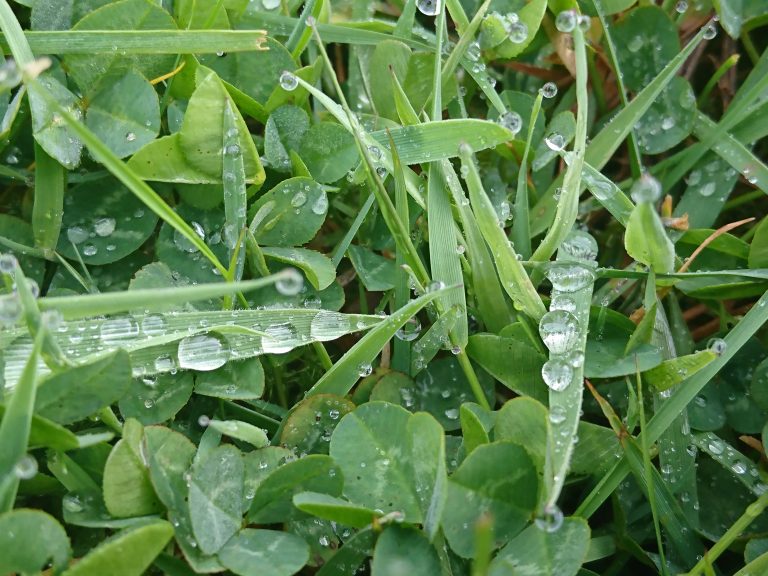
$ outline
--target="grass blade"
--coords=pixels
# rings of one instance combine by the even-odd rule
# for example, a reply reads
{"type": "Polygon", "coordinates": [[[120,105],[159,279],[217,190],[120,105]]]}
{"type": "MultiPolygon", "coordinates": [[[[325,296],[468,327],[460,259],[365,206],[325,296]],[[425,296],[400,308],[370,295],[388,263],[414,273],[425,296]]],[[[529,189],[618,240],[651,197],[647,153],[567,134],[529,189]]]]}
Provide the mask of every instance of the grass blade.
{"type": "MultiPolygon", "coordinates": [[[[231,260],[238,244],[238,239],[246,224],[247,203],[246,190],[246,178],[243,157],[240,151],[241,145],[236,113],[232,109],[233,103],[227,98],[224,106],[223,123],[223,137],[222,148],[223,152],[222,173],[225,220],[224,236],[228,247],[231,260]]],[[[245,251],[240,249],[233,273],[230,277],[234,280],[239,280],[242,276],[245,251]]]]}
{"type": "Polygon", "coordinates": [[[66,187],[66,170],[54,159],[50,156],[36,143],[35,148],[35,192],[32,219],[32,224],[36,246],[42,249],[47,258],[51,258],[58,241],[62,223],[64,194],[66,187]]]}

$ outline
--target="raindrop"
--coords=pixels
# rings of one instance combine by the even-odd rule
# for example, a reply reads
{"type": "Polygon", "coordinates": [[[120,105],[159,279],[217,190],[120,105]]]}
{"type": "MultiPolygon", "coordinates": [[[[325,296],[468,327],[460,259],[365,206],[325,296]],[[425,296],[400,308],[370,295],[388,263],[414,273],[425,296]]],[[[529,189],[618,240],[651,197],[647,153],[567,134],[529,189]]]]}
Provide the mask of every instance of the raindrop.
{"type": "Polygon", "coordinates": [[[44,325],[50,330],[56,330],[62,325],[63,317],[62,313],[60,311],[53,309],[43,311],[41,315],[41,319],[44,325]]]}
{"type": "Polygon", "coordinates": [[[327,212],[329,204],[328,198],[326,193],[323,190],[312,205],[311,209],[314,214],[319,215],[323,215],[327,212]]]}
{"type": "Polygon", "coordinates": [[[358,372],[359,376],[363,378],[371,375],[373,370],[372,365],[368,363],[362,363],[358,365],[358,372]]]}
{"type": "Polygon", "coordinates": [[[14,475],[21,480],[29,480],[35,477],[38,471],[38,465],[37,461],[33,456],[26,454],[14,465],[14,475]]]}
{"type": "Polygon", "coordinates": [[[674,118],[670,117],[666,117],[662,120],[661,124],[661,128],[664,130],[668,130],[672,129],[675,125],[675,121],[674,118]]]}
{"type": "Polygon", "coordinates": [[[15,271],[18,263],[14,255],[9,253],[4,254],[0,254],[0,273],[7,274],[13,274],[15,271]]]}
{"type": "Polygon", "coordinates": [[[557,405],[550,408],[549,417],[550,422],[555,425],[563,423],[566,419],[566,412],[565,407],[557,405]]]}
{"type": "Polygon", "coordinates": [[[291,322],[286,322],[268,326],[264,331],[266,336],[262,340],[262,344],[264,353],[282,354],[291,350],[299,344],[298,332],[295,326],[291,322]]]}
{"type": "Polygon", "coordinates": [[[150,314],[143,319],[141,323],[141,327],[144,334],[148,336],[155,336],[163,334],[165,331],[166,322],[163,316],[159,314],[150,314]]]}
{"type": "Polygon", "coordinates": [[[307,201],[307,195],[302,191],[297,191],[291,199],[291,205],[295,208],[299,208],[304,205],[307,201]]]}
{"type": "Polygon", "coordinates": [[[451,347],[450,351],[455,357],[455,355],[459,355],[461,352],[461,348],[459,345],[455,345],[451,347]]]}
{"type": "Polygon", "coordinates": [[[210,422],[210,418],[207,415],[203,414],[198,417],[198,425],[204,428],[209,426],[210,422]]]}
{"type": "Polygon", "coordinates": [[[735,473],[740,475],[745,473],[747,470],[747,466],[743,461],[739,460],[735,460],[731,466],[731,470],[735,473]]]}
{"type": "Polygon", "coordinates": [[[579,260],[596,260],[598,249],[597,241],[588,233],[576,230],[570,233],[559,249],[572,258],[579,260]]]}
{"type": "Polygon", "coordinates": [[[558,88],[554,82],[547,82],[539,89],[539,93],[545,98],[551,99],[555,97],[558,92],[558,88]]]}
{"type": "Polygon", "coordinates": [[[139,327],[137,322],[131,317],[122,317],[118,318],[113,318],[106,320],[101,324],[100,331],[100,335],[102,340],[107,343],[132,339],[136,338],[139,334],[139,327]]]}
{"type": "Polygon", "coordinates": [[[241,154],[241,150],[239,145],[235,144],[229,144],[224,149],[224,154],[227,156],[236,158],[241,154]]]}
{"type": "Polygon", "coordinates": [[[461,244],[457,244],[456,249],[457,254],[461,255],[465,253],[465,246],[461,244]]]}
{"type": "Polygon", "coordinates": [[[540,320],[539,331],[542,340],[552,354],[562,354],[570,350],[577,345],[579,336],[579,323],[576,317],[570,313],[562,310],[548,311],[540,320]]]}
{"type": "Polygon", "coordinates": [[[381,166],[376,168],[376,172],[378,176],[382,179],[386,178],[387,174],[387,169],[381,166]]]}
{"type": "Polygon", "coordinates": [[[326,341],[333,340],[350,331],[351,325],[348,317],[343,314],[334,311],[320,310],[312,320],[310,327],[310,335],[313,340],[322,341],[326,341]]]}
{"type": "Polygon", "coordinates": [[[279,293],[285,296],[293,296],[299,293],[304,286],[304,279],[300,272],[293,268],[286,268],[283,272],[281,278],[275,283],[275,287],[279,293]]]}
{"type": "Polygon", "coordinates": [[[551,504],[545,507],[542,514],[536,517],[535,521],[535,525],[541,530],[548,533],[553,533],[558,531],[562,526],[564,519],[562,511],[555,505],[551,504]]]}
{"type": "Polygon", "coordinates": [[[708,451],[712,454],[717,456],[722,454],[724,450],[724,444],[722,440],[716,439],[711,439],[708,443],[708,451]]]}
{"type": "MultiPolygon", "coordinates": [[[[198,247],[194,244],[182,233],[178,230],[174,230],[174,236],[173,238],[175,246],[181,251],[189,253],[195,253],[199,251],[198,247]]],[[[204,228],[198,222],[191,222],[191,226],[196,235],[203,241],[206,237],[204,228]]]]}
{"type": "Polygon", "coordinates": [[[698,395],[694,398],[694,402],[697,407],[702,408],[706,407],[707,403],[707,399],[704,395],[698,395]]]}
{"type": "Polygon", "coordinates": [[[116,221],[114,218],[106,217],[105,218],[101,218],[95,221],[93,225],[93,229],[97,236],[103,237],[107,237],[111,235],[114,231],[116,227],[116,221]]]}
{"type": "Polygon", "coordinates": [[[382,157],[382,152],[381,150],[378,146],[372,145],[368,147],[368,150],[370,154],[373,161],[376,162],[380,161],[382,157]]]}
{"type": "Polygon", "coordinates": [[[699,192],[702,196],[707,197],[711,196],[716,190],[716,186],[714,182],[708,182],[699,188],[699,192]]]}
{"type": "Polygon", "coordinates": [[[150,398],[146,398],[143,403],[145,408],[148,409],[153,409],[155,405],[155,401],[150,398]]]}
{"type": "Polygon", "coordinates": [[[574,299],[566,294],[557,294],[552,297],[550,304],[550,310],[563,310],[567,312],[574,313],[576,310],[576,303],[574,299]]]}
{"type": "Polygon", "coordinates": [[[94,256],[97,254],[98,250],[96,246],[92,244],[86,244],[83,249],[83,255],[88,256],[94,256]]]}
{"type": "Polygon", "coordinates": [[[557,391],[563,391],[570,385],[573,375],[573,370],[571,366],[563,360],[559,358],[552,358],[545,363],[542,367],[542,377],[547,386],[552,390],[557,391]]]}
{"type": "Polygon", "coordinates": [[[0,325],[5,325],[10,326],[16,323],[22,315],[22,307],[17,295],[10,295],[0,296],[0,325]]]}
{"type": "Polygon", "coordinates": [[[633,53],[638,52],[643,46],[645,42],[643,37],[638,35],[630,39],[627,45],[628,50],[633,53]]]}
{"type": "Polygon", "coordinates": [[[84,508],[82,503],[80,499],[77,495],[73,494],[67,494],[62,500],[62,505],[65,510],[69,512],[76,513],[81,512],[84,508]]]}
{"type": "Polygon", "coordinates": [[[516,135],[522,130],[522,118],[517,112],[511,111],[507,111],[500,115],[496,122],[504,128],[506,128],[516,135]]]}
{"type": "Polygon", "coordinates": [[[582,32],[586,32],[590,29],[591,25],[591,20],[589,16],[583,15],[578,15],[578,26],[582,32]]]}
{"type": "Polygon", "coordinates": [[[591,270],[581,265],[562,262],[554,262],[548,268],[546,274],[554,289],[558,291],[570,293],[578,291],[587,286],[594,281],[594,276],[591,270]]]}
{"type": "Polygon", "coordinates": [[[87,230],[80,226],[72,226],[67,229],[67,238],[71,243],[75,244],[79,244],[85,241],[89,238],[89,234],[87,230]]]}
{"type": "Polygon", "coordinates": [[[417,317],[413,317],[408,319],[402,327],[396,331],[395,336],[399,339],[407,342],[415,340],[420,335],[421,329],[421,324],[417,317]]]}
{"type": "Polygon", "coordinates": [[[459,417],[459,409],[457,408],[452,408],[444,411],[444,414],[447,419],[452,420],[457,420],[459,417]]]}
{"type": "Polygon", "coordinates": [[[525,23],[520,21],[516,21],[509,24],[507,28],[509,39],[512,42],[518,44],[525,42],[528,37],[528,27],[525,23]]]}
{"type": "Polygon", "coordinates": [[[675,7],[675,11],[680,14],[682,14],[686,12],[688,8],[688,4],[686,0],[680,0],[676,3],[675,7]]]}
{"type": "Polygon", "coordinates": [[[661,185],[659,181],[648,173],[643,173],[639,179],[635,181],[631,188],[630,193],[633,200],[637,203],[651,203],[655,202],[661,197],[662,191],[661,185]]]}
{"type": "Polygon", "coordinates": [[[286,70],[282,72],[279,78],[279,83],[282,89],[288,91],[292,91],[296,89],[298,85],[298,78],[291,72],[286,70]]]}
{"type": "Polygon", "coordinates": [[[716,37],[717,33],[717,28],[715,22],[710,22],[703,28],[704,32],[702,37],[707,40],[710,40],[716,37]]]}
{"type": "Polygon", "coordinates": [[[577,13],[573,10],[565,10],[567,11],[562,11],[557,15],[555,23],[558,30],[564,33],[570,33],[575,29],[577,22],[577,13]]]}
{"type": "Polygon", "coordinates": [[[444,282],[440,281],[434,281],[430,283],[429,283],[426,289],[426,293],[433,292],[444,289],[446,286],[444,282]]]}
{"type": "Polygon", "coordinates": [[[465,54],[468,59],[473,62],[477,62],[481,56],[481,49],[480,45],[477,41],[473,41],[467,48],[465,54]]]}
{"type": "Polygon", "coordinates": [[[500,224],[502,227],[504,222],[510,219],[511,211],[511,207],[508,201],[505,200],[500,203],[499,212],[499,216],[500,224]]]}
{"type": "Polygon", "coordinates": [[[125,137],[128,142],[132,142],[136,140],[136,134],[133,132],[128,132],[125,137]]]}
{"type": "Polygon", "coordinates": [[[552,151],[559,152],[563,150],[565,146],[565,139],[560,133],[554,132],[545,138],[544,142],[547,147],[552,151]]]}
{"type": "Polygon", "coordinates": [[[230,357],[230,349],[227,341],[214,335],[205,334],[201,334],[185,338],[179,342],[178,349],[178,361],[181,368],[191,369],[201,371],[209,371],[214,370],[224,365],[230,357]]]}
{"type": "Polygon", "coordinates": [[[440,13],[441,9],[441,4],[442,0],[417,0],[417,7],[420,12],[428,16],[436,16],[440,13]]]}
{"type": "Polygon", "coordinates": [[[720,338],[714,338],[708,341],[707,348],[718,356],[721,356],[726,351],[727,347],[726,341],[720,338]]]}

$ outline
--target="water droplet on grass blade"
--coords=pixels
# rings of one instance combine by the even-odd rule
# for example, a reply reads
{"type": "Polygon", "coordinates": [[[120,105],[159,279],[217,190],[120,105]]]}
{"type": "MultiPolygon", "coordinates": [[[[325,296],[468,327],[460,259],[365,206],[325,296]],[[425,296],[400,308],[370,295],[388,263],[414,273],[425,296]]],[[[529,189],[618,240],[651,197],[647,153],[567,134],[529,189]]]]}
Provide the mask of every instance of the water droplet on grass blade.
{"type": "Polygon", "coordinates": [[[576,317],[571,313],[561,310],[548,311],[541,319],[539,326],[539,332],[543,342],[552,354],[562,354],[574,348],[578,342],[579,332],[579,323],[576,317]]]}
{"type": "Polygon", "coordinates": [[[517,112],[511,111],[507,111],[499,116],[496,123],[509,130],[516,135],[522,130],[522,118],[517,112]]]}
{"type": "Polygon", "coordinates": [[[425,15],[430,16],[435,16],[439,14],[441,10],[441,6],[442,0],[417,0],[417,7],[420,12],[425,15]]]}
{"type": "Polygon", "coordinates": [[[563,150],[565,146],[565,138],[560,134],[555,132],[546,137],[544,141],[546,146],[552,151],[559,152],[563,150]]]}
{"type": "Polygon", "coordinates": [[[558,92],[558,88],[554,82],[546,82],[539,90],[543,97],[550,99],[555,97],[558,92]]]}
{"type": "Polygon", "coordinates": [[[509,40],[514,43],[519,44],[525,42],[528,37],[528,26],[524,22],[516,21],[509,24],[507,28],[509,40]]]}
{"type": "Polygon", "coordinates": [[[535,525],[541,530],[548,533],[553,533],[558,531],[562,526],[564,519],[562,511],[555,505],[547,505],[544,509],[541,515],[537,516],[535,520],[535,525]]]}
{"type": "MultiPolygon", "coordinates": [[[[173,238],[175,246],[181,251],[189,253],[195,253],[199,251],[198,247],[194,244],[182,233],[178,230],[174,230],[174,234],[173,238]]],[[[194,221],[190,224],[194,232],[201,240],[205,240],[206,235],[203,227],[197,222],[194,221]]]]}
{"type": "Polygon", "coordinates": [[[714,352],[717,356],[721,356],[727,349],[727,344],[725,340],[721,338],[714,338],[709,341],[707,346],[710,351],[714,352]]]}
{"type": "Polygon", "coordinates": [[[560,247],[563,252],[572,258],[578,260],[595,260],[597,256],[598,246],[596,240],[588,233],[576,230],[571,232],[560,247]]]}
{"type": "Polygon", "coordinates": [[[362,363],[358,365],[358,372],[359,376],[363,378],[371,375],[373,370],[372,365],[368,363],[362,363]]]}
{"type": "Polygon", "coordinates": [[[116,227],[116,221],[114,218],[104,217],[106,218],[101,218],[95,221],[93,225],[93,229],[97,236],[103,237],[107,237],[111,235],[114,231],[116,227]]]}
{"type": "Polygon", "coordinates": [[[107,343],[116,342],[133,339],[139,335],[139,327],[137,322],[131,317],[122,317],[118,318],[112,318],[104,321],[101,325],[100,330],[101,340],[107,343]]]}
{"type": "Polygon", "coordinates": [[[29,480],[35,477],[38,471],[38,464],[36,459],[29,454],[25,454],[14,466],[14,475],[21,480],[29,480]]]}
{"type": "Polygon", "coordinates": [[[592,271],[584,266],[574,263],[554,262],[549,265],[546,274],[554,289],[556,290],[569,293],[578,291],[585,287],[594,281],[594,275],[592,271]]]}
{"type": "Polygon", "coordinates": [[[561,358],[550,358],[542,367],[542,377],[545,383],[551,390],[558,391],[563,391],[570,385],[573,375],[573,368],[561,358]]]}
{"type": "Polygon", "coordinates": [[[0,273],[12,275],[15,271],[18,263],[14,255],[6,253],[0,255],[0,273]]]}
{"type": "Polygon", "coordinates": [[[573,10],[568,10],[564,11],[561,11],[556,17],[555,25],[560,32],[569,33],[575,29],[577,22],[577,13],[573,10]]]}
{"type": "Polygon", "coordinates": [[[227,340],[212,334],[201,334],[182,339],[179,343],[178,350],[178,363],[181,368],[203,371],[209,371],[214,370],[224,365],[230,357],[230,348],[227,340]]]}
{"type": "Polygon", "coordinates": [[[710,22],[705,25],[703,29],[704,30],[703,39],[710,40],[716,37],[717,33],[717,27],[714,22],[710,22]]]}
{"type": "Polygon", "coordinates": [[[635,181],[631,188],[630,193],[633,200],[637,203],[651,203],[655,202],[661,197],[662,191],[661,185],[659,181],[648,173],[643,173],[639,179],[635,181]]]}
{"type": "Polygon", "coordinates": [[[413,341],[420,335],[421,329],[421,324],[417,317],[409,318],[402,327],[396,331],[395,336],[399,339],[405,341],[413,341]]]}

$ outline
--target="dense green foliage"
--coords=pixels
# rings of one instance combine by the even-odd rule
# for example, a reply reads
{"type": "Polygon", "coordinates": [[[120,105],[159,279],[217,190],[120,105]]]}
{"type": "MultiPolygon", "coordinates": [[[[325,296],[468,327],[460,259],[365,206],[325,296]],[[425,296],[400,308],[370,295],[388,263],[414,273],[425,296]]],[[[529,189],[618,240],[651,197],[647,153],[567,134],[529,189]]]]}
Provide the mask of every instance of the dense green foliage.
{"type": "Polygon", "coordinates": [[[167,574],[450,576],[669,574],[765,574],[768,570],[768,473],[765,444],[768,422],[768,216],[768,169],[761,159],[768,128],[768,8],[763,0],[529,0],[0,0],[5,60],[0,73],[0,574],[120,575],[167,574]]]}

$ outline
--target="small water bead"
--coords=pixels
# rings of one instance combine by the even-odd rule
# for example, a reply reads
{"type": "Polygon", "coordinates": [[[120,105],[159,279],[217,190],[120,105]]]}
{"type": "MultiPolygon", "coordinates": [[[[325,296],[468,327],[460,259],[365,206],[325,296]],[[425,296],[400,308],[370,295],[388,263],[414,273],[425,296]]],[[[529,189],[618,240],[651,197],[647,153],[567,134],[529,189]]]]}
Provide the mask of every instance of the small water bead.
{"type": "Polygon", "coordinates": [[[100,328],[100,335],[102,340],[108,343],[134,339],[139,335],[139,325],[132,317],[121,317],[119,318],[113,318],[103,321],[100,328]]]}
{"type": "Polygon", "coordinates": [[[421,324],[417,317],[413,317],[408,319],[402,327],[396,331],[395,336],[399,339],[407,342],[415,340],[421,334],[421,324]]]}
{"type": "Polygon", "coordinates": [[[598,252],[598,246],[596,240],[589,234],[585,232],[576,230],[570,233],[559,249],[572,258],[579,260],[595,260],[598,252]]]}
{"type": "Polygon", "coordinates": [[[544,509],[542,514],[536,517],[535,522],[536,527],[545,532],[550,533],[555,533],[562,527],[564,519],[562,511],[555,505],[547,505],[544,509]]]}
{"type": "Polygon", "coordinates": [[[76,494],[67,494],[62,500],[62,505],[65,510],[72,513],[76,513],[81,512],[84,508],[83,504],[80,499],[76,494]]]}
{"type": "Polygon", "coordinates": [[[151,314],[144,318],[141,323],[141,328],[143,333],[148,336],[155,336],[164,334],[166,323],[164,317],[159,314],[151,314]]]}
{"type": "Polygon", "coordinates": [[[14,466],[14,475],[21,480],[29,480],[35,477],[38,471],[38,464],[36,459],[29,454],[25,454],[14,466]]]}
{"type": "Polygon", "coordinates": [[[304,286],[304,279],[300,272],[293,268],[288,268],[283,271],[283,276],[275,283],[275,287],[279,293],[285,296],[293,296],[301,292],[304,286]]]}
{"type": "Polygon", "coordinates": [[[372,365],[368,363],[362,363],[358,365],[358,373],[361,378],[367,377],[371,375],[373,371],[372,365]]]}
{"type": "Polygon", "coordinates": [[[579,350],[574,350],[567,355],[566,360],[573,368],[579,368],[584,365],[585,357],[584,353],[579,350]]]}
{"type": "Polygon", "coordinates": [[[203,371],[209,371],[214,370],[224,365],[230,357],[230,349],[228,341],[211,334],[201,334],[182,339],[178,346],[178,363],[181,368],[203,371]]]}
{"type": "Polygon", "coordinates": [[[578,26],[582,32],[586,32],[590,29],[591,25],[591,17],[584,15],[578,15],[578,26]]]}
{"type": "Polygon", "coordinates": [[[14,255],[9,253],[0,254],[0,273],[7,274],[13,274],[17,268],[18,264],[17,260],[14,255]]]}
{"type": "Polygon", "coordinates": [[[565,146],[565,138],[560,134],[555,132],[544,138],[545,145],[552,151],[559,152],[563,150],[565,146]]]}
{"type": "Polygon", "coordinates": [[[739,460],[735,460],[731,466],[731,470],[735,473],[740,475],[747,472],[747,465],[743,461],[739,460]]]}
{"type": "Polygon", "coordinates": [[[241,147],[237,144],[230,144],[225,147],[223,151],[225,155],[231,157],[235,158],[241,155],[241,147]]]}
{"type": "Polygon", "coordinates": [[[417,0],[417,7],[420,12],[425,15],[430,16],[436,16],[440,13],[442,0],[417,0]]]}
{"type": "Polygon", "coordinates": [[[291,205],[295,208],[299,208],[306,204],[307,200],[307,195],[302,191],[297,191],[291,199],[291,205]]]}
{"type": "Polygon", "coordinates": [[[539,333],[544,343],[552,354],[563,354],[572,349],[577,345],[579,337],[579,323],[576,317],[571,313],[561,310],[548,311],[542,318],[539,324],[539,333]]]}
{"type": "Polygon", "coordinates": [[[85,245],[82,251],[83,255],[88,256],[95,256],[98,252],[98,248],[94,245],[89,243],[85,245]]]}
{"type": "Polygon", "coordinates": [[[561,11],[556,17],[555,23],[558,30],[564,33],[571,33],[576,27],[578,18],[577,13],[573,10],[567,10],[565,11],[561,11]]]}
{"type": "Polygon", "coordinates": [[[131,142],[135,141],[137,137],[135,133],[133,132],[129,132],[125,135],[126,141],[131,142]]]}
{"type": "Polygon", "coordinates": [[[675,7],[675,11],[680,14],[682,14],[686,12],[688,8],[688,4],[686,0],[680,0],[676,3],[675,7]]]}
{"type": "Polygon", "coordinates": [[[210,419],[211,418],[204,414],[198,417],[198,424],[199,426],[204,428],[208,427],[210,423],[210,419]]]}
{"type": "Polygon", "coordinates": [[[429,283],[427,287],[426,288],[426,292],[433,292],[444,289],[446,286],[444,282],[440,281],[434,281],[430,283],[429,283]]]}
{"type": "Polygon", "coordinates": [[[663,117],[661,124],[661,128],[664,130],[669,130],[673,128],[676,124],[675,119],[671,117],[665,117],[664,119],[663,117]]]}
{"type": "MultiPolygon", "coordinates": [[[[199,251],[199,248],[193,243],[182,233],[178,230],[174,230],[174,234],[173,238],[175,246],[181,251],[189,253],[195,253],[199,251]]],[[[203,226],[197,222],[193,221],[190,224],[194,232],[201,240],[205,240],[206,235],[203,226]]]]}
{"type": "Polygon", "coordinates": [[[516,112],[512,111],[508,111],[501,114],[497,120],[498,124],[507,129],[515,135],[521,131],[522,127],[522,117],[516,112]]]}
{"type": "Polygon", "coordinates": [[[378,146],[372,145],[368,147],[368,150],[370,154],[373,161],[376,162],[380,161],[382,157],[382,152],[381,150],[378,146]]]}
{"type": "Polygon", "coordinates": [[[287,70],[282,72],[279,78],[279,83],[282,89],[287,91],[291,91],[295,90],[298,86],[298,79],[295,74],[287,70]]]}
{"type": "Polygon", "coordinates": [[[549,415],[549,419],[551,423],[556,425],[564,422],[567,416],[565,408],[562,406],[558,405],[550,408],[549,415]]]}
{"type": "Polygon", "coordinates": [[[66,232],[68,241],[74,244],[79,244],[86,241],[89,237],[88,231],[84,228],[80,226],[73,226],[68,228],[66,232]]]}
{"type": "Polygon", "coordinates": [[[562,292],[572,293],[580,290],[584,288],[594,281],[594,273],[583,265],[561,262],[555,262],[550,264],[547,270],[546,275],[555,290],[562,292]]]}
{"type": "Polygon", "coordinates": [[[527,26],[524,22],[516,21],[509,24],[507,28],[509,40],[514,43],[519,44],[524,42],[527,40],[529,31],[527,26]]]}
{"type": "Polygon", "coordinates": [[[450,352],[455,356],[460,354],[461,352],[462,351],[460,346],[459,345],[455,345],[450,348],[450,352]]]}
{"type": "Polygon", "coordinates": [[[720,356],[725,353],[727,349],[727,345],[726,341],[721,338],[714,338],[708,341],[707,348],[718,356],[720,356]]]}
{"type": "Polygon", "coordinates": [[[457,420],[459,417],[459,409],[457,408],[452,408],[444,411],[444,413],[445,417],[449,420],[457,420]]]}
{"type": "Polygon", "coordinates": [[[637,52],[642,49],[645,43],[645,40],[643,36],[638,35],[631,38],[627,45],[628,50],[633,53],[637,52]]]}
{"type": "Polygon", "coordinates": [[[711,439],[708,443],[707,448],[710,453],[717,456],[723,454],[725,446],[723,441],[718,439],[711,439]]]}
{"type": "Polygon", "coordinates": [[[651,175],[647,173],[643,173],[640,178],[633,183],[630,192],[632,199],[637,203],[651,203],[655,202],[661,197],[662,191],[661,185],[659,181],[651,175]]]}
{"type": "Polygon", "coordinates": [[[539,93],[545,98],[550,99],[555,97],[558,92],[558,88],[554,82],[547,82],[539,89],[539,93]]]}
{"type": "Polygon", "coordinates": [[[475,41],[469,44],[465,53],[466,57],[472,62],[476,62],[480,59],[481,55],[481,48],[479,42],[475,41]]]}
{"type": "Polygon", "coordinates": [[[461,244],[457,244],[456,249],[457,254],[461,255],[465,253],[466,250],[465,246],[461,244]]]}
{"type": "Polygon", "coordinates": [[[703,31],[703,39],[710,40],[716,37],[717,33],[717,27],[714,22],[710,22],[704,26],[703,31]]]}
{"type": "Polygon", "coordinates": [[[702,175],[701,170],[694,170],[687,176],[686,183],[691,186],[697,185],[701,180],[702,175]]]}
{"type": "Polygon", "coordinates": [[[26,280],[29,290],[34,298],[35,298],[39,297],[40,293],[40,288],[38,284],[35,280],[31,279],[26,280]]]}
{"type": "Polygon", "coordinates": [[[155,407],[155,401],[150,398],[146,398],[143,403],[145,408],[147,409],[151,409],[155,407]]]}
{"type": "Polygon", "coordinates": [[[105,218],[101,218],[95,221],[93,225],[93,229],[97,236],[103,237],[107,237],[111,235],[115,230],[116,226],[116,221],[114,218],[106,217],[105,218]]]}
{"type": "Polygon", "coordinates": [[[708,197],[714,194],[716,190],[716,184],[713,182],[708,182],[702,186],[698,190],[699,194],[704,197],[708,197]]]}
{"type": "Polygon", "coordinates": [[[499,210],[499,216],[500,224],[502,227],[504,222],[510,219],[511,213],[511,207],[508,201],[505,200],[500,203],[499,210]]]}
{"type": "Polygon", "coordinates": [[[563,391],[570,385],[573,375],[573,368],[561,358],[552,358],[543,364],[541,372],[542,377],[546,385],[553,391],[563,391]]]}

